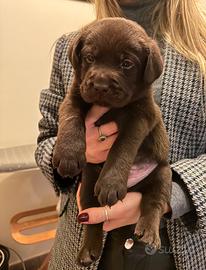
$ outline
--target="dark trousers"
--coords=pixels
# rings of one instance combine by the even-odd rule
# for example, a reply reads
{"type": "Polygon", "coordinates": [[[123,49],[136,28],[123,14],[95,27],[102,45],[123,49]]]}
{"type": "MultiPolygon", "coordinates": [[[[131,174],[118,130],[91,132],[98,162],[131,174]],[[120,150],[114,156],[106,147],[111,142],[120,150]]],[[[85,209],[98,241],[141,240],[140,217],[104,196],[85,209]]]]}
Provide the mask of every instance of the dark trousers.
{"type": "Polygon", "coordinates": [[[140,242],[136,241],[132,248],[128,250],[124,248],[124,244],[119,241],[120,238],[122,238],[122,233],[121,229],[112,231],[108,235],[103,252],[98,269],[99,270],[156,270],[154,269],[163,270],[176,270],[175,265],[168,237],[166,227],[160,229],[161,249],[157,251],[149,247],[144,245],[140,242]]]}

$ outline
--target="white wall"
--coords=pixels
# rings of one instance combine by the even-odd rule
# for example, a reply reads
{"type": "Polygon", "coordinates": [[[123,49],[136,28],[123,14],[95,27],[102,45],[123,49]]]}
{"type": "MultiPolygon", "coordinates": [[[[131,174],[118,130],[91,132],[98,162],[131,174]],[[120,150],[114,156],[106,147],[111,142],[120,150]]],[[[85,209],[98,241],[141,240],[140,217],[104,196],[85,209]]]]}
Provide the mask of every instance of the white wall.
{"type": "Polygon", "coordinates": [[[52,55],[51,50],[54,43],[62,34],[79,29],[83,25],[91,21],[94,15],[93,8],[90,4],[79,1],[59,0],[0,0],[0,87],[0,147],[10,146],[31,143],[35,143],[38,132],[37,129],[37,123],[40,116],[38,110],[39,93],[42,88],[48,87],[48,85],[52,55]]]}
{"type": "MultiPolygon", "coordinates": [[[[53,52],[51,50],[54,43],[62,34],[79,29],[83,25],[94,19],[93,9],[91,5],[80,1],[58,0],[0,0],[0,107],[0,148],[8,147],[18,145],[35,143],[38,132],[37,124],[40,117],[38,108],[40,89],[48,87],[49,77],[53,52]]],[[[41,254],[49,250],[52,244],[52,241],[34,245],[21,245],[12,240],[10,232],[9,222],[12,216],[18,212],[30,209],[47,206],[56,203],[56,198],[52,189],[38,169],[16,173],[0,174],[0,243],[4,244],[13,248],[25,259],[41,254]]],[[[10,262],[14,263],[18,259],[13,257],[10,262]]]]}

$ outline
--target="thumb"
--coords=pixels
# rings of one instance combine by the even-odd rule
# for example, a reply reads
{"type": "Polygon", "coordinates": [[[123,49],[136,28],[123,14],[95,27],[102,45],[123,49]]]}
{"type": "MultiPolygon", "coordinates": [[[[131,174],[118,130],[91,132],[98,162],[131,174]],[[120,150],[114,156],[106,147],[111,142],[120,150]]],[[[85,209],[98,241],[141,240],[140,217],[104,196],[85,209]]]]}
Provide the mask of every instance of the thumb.
{"type": "Polygon", "coordinates": [[[88,112],[86,118],[86,127],[90,127],[95,125],[93,124],[104,114],[109,110],[109,108],[97,105],[93,105],[89,111],[88,112]]]}
{"type": "Polygon", "coordinates": [[[95,207],[91,208],[85,209],[79,213],[78,218],[78,222],[84,224],[95,224],[104,222],[106,219],[105,211],[104,207],[95,207]]]}

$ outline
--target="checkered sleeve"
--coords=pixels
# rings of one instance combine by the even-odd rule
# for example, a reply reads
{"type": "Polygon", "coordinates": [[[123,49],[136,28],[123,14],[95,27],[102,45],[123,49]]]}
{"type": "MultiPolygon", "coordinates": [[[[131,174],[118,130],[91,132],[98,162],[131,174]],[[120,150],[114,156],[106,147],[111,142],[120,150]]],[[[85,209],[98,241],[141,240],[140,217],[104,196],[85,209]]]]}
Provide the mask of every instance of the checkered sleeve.
{"type": "Polygon", "coordinates": [[[67,68],[68,80],[71,80],[72,74],[72,68],[68,60],[67,56],[68,44],[68,36],[64,35],[57,41],[54,54],[52,70],[50,80],[50,84],[49,88],[41,91],[40,97],[40,101],[39,105],[42,118],[39,123],[39,129],[40,133],[37,140],[37,148],[35,152],[35,157],[37,164],[43,173],[46,177],[53,185],[56,192],[59,193],[59,188],[54,178],[54,171],[52,165],[52,159],[53,149],[55,144],[58,127],[58,110],[60,105],[64,98],[66,91],[66,86],[63,77],[62,72],[67,68]]]}
{"type": "Polygon", "coordinates": [[[192,200],[193,204],[195,207],[198,220],[198,224],[199,228],[206,232],[206,154],[203,154],[194,159],[186,159],[180,160],[172,164],[172,168],[175,172],[179,174],[179,175],[183,181],[189,193],[192,200]]]}

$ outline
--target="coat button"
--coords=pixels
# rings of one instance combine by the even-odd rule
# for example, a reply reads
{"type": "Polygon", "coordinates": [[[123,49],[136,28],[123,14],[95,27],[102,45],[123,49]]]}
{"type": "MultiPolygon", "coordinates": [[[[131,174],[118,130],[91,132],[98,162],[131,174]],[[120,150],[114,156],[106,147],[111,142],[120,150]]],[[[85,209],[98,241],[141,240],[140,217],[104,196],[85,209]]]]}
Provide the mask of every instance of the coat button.
{"type": "Polygon", "coordinates": [[[126,240],[124,245],[125,249],[129,250],[130,249],[131,249],[134,244],[134,240],[131,238],[130,238],[126,240]]]}

